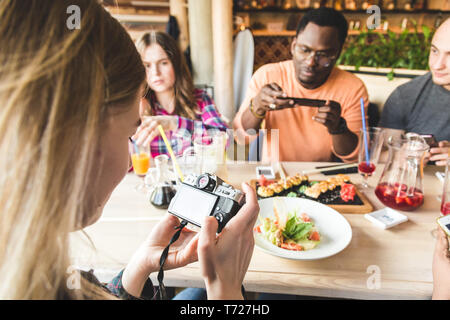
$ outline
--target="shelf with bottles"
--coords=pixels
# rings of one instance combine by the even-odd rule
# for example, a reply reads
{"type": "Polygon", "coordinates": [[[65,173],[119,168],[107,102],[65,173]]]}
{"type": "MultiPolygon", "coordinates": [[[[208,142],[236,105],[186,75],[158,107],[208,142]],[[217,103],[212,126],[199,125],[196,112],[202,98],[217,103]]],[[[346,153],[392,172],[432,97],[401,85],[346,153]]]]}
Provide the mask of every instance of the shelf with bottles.
{"type": "MultiPolygon", "coordinates": [[[[253,32],[255,37],[285,36],[289,37],[295,35],[295,30],[301,15],[296,13],[274,12],[265,11],[265,13],[259,14],[253,14],[249,12],[235,12],[235,24],[236,30],[249,27],[253,32]]],[[[394,14],[397,12],[386,11],[382,11],[378,27],[373,31],[386,34],[388,29],[395,33],[401,33],[405,30],[413,31],[415,26],[426,26],[431,29],[435,29],[444,21],[450,17],[450,12],[434,12],[430,13],[422,12],[412,12],[409,14],[394,14]]],[[[344,11],[344,14],[349,24],[349,35],[357,35],[367,30],[366,24],[369,16],[366,12],[360,13],[352,11],[344,11]]]]}
{"type": "MultiPolygon", "coordinates": [[[[252,30],[252,33],[254,37],[274,37],[278,36],[287,37],[294,37],[297,31],[293,30],[278,31],[262,30],[252,30]]],[[[361,30],[349,30],[348,33],[349,36],[356,36],[363,32],[367,32],[366,28],[361,30]]],[[[389,30],[397,34],[399,34],[406,30],[399,27],[390,27],[389,30]]],[[[374,32],[381,33],[385,34],[388,33],[387,29],[376,29],[372,31],[374,32]]],[[[409,28],[407,29],[410,33],[414,31],[414,29],[413,28],[409,28]]]]}
{"type": "Polygon", "coordinates": [[[450,0],[428,0],[433,1],[433,5],[428,5],[427,0],[284,0],[235,0],[233,10],[236,12],[247,12],[251,13],[268,12],[304,12],[311,9],[322,7],[332,7],[339,11],[346,13],[365,13],[368,8],[373,5],[377,5],[385,13],[394,13],[398,14],[413,13],[429,13],[450,12],[450,0]],[[436,5],[436,1],[443,2],[436,5]]]}

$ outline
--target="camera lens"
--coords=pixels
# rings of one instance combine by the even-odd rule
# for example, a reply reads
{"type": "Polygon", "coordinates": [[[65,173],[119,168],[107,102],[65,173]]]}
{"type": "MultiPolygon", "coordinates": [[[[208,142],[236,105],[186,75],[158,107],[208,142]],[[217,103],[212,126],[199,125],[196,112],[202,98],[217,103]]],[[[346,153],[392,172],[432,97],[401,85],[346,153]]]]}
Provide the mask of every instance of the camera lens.
{"type": "Polygon", "coordinates": [[[203,174],[199,176],[196,183],[198,188],[200,189],[204,189],[208,186],[210,182],[210,178],[209,175],[205,174],[203,174]]]}

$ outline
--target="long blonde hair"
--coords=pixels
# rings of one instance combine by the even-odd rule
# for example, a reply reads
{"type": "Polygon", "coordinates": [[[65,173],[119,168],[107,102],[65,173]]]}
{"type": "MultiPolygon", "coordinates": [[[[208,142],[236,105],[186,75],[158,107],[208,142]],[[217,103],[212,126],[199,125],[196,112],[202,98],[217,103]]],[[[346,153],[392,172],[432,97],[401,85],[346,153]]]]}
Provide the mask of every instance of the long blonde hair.
{"type": "Polygon", "coordinates": [[[80,227],[82,219],[91,214],[93,209],[88,203],[87,185],[97,182],[98,175],[92,170],[95,154],[98,149],[101,126],[109,109],[122,107],[134,97],[145,80],[145,70],[134,44],[122,26],[108,14],[96,0],[1,0],[0,6],[0,166],[3,172],[0,176],[0,299],[103,298],[109,295],[82,279],[82,290],[69,290],[66,285],[69,262],[69,233],[80,227]],[[79,30],[68,28],[68,7],[76,4],[80,8],[81,22],[79,30]]]}
{"type": "MultiPolygon", "coordinates": [[[[152,32],[143,34],[136,42],[136,46],[142,58],[147,48],[154,44],[161,46],[171,62],[174,70],[175,76],[174,92],[175,96],[175,114],[194,120],[198,119],[196,115],[200,113],[194,93],[195,88],[186,60],[177,43],[168,33],[153,31],[152,32]]],[[[156,94],[150,88],[146,97],[149,101],[150,105],[153,109],[155,108],[156,94]]]]}

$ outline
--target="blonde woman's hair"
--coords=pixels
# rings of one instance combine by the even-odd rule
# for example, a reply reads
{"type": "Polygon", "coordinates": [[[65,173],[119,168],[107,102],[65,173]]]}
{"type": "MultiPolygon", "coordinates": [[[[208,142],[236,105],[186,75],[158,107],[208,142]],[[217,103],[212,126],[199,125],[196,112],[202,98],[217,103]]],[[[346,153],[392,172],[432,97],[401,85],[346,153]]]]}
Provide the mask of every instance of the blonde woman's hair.
{"type": "Polygon", "coordinates": [[[69,234],[81,226],[83,221],[93,210],[87,190],[88,185],[95,186],[99,177],[92,168],[98,148],[102,125],[110,108],[123,109],[134,99],[145,79],[145,70],[134,44],[122,26],[108,14],[96,0],[1,0],[0,5],[0,163],[3,172],[0,176],[0,299],[106,298],[112,296],[82,278],[81,290],[72,290],[67,287],[69,260],[69,234]],[[70,17],[67,9],[73,5],[79,6],[81,17],[80,29],[72,29],[67,22],[70,17]]]}
{"type": "MultiPolygon", "coordinates": [[[[184,56],[176,41],[167,33],[156,31],[152,31],[141,36],[136,43],[137,49],[143,58],[146,49],[154,44],[161,46],[171,62],[174,70],[175,76],[174,92],[175,96],[175,113],[179,115],[196,121],[196,115],[200,112],[198,108],[196,99],[194,93],[195,89],[191,75],[184,56]]],[[[155,109],[154,101],[156,101],[156,95],[150,88],[146,96],[152,108],[155,109]]]]}

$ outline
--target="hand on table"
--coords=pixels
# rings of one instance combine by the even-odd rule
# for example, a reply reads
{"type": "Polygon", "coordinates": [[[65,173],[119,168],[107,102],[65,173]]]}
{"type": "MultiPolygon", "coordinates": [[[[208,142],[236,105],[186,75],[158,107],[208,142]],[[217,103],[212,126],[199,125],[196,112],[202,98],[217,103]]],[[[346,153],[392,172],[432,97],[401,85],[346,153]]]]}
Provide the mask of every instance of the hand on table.
{"type": "Polygon", "coordinates": [[[433,274],[433,281],[434,285],[432,298],[441,300],[442,299],[446,300],[450,300],[450,257],[449,244],[448,237],[440,227],[438,227],[438,238],[435,247],[432,270],[433,274]]]}
{"type": "Polygon", "coordinates": [[[322,124],[327,127],[330,132],[335,132],[338,128],[340,123],[341,113],[341,107],[339,103],[331,100],[327,100],[324,106],[319,107],[317,113],[312,119],[322,124]]]}
{"type": "Polygon", "coordinates": [[[431,148],[429,152],[430,154],[429,160],[432,161],[436,161],[436,165],[441,166],[445,166],[447,162],[447,158],[449,157],[450,147],[450,142],[446,141],[440,141],[438,145],[438,147],[431,148]]]}
{"type": "Polygon", "coordinates": [[[145,145],[150,144],[151,141],[160,134],[160,133],[157,127],[161,125],[164,131],[175,131],[178,126],[178,116],[170,116],[160,115],[158,116],[143,116],[141,124],[132,138],[139,145],[143,144],[145,145]]]}
{"type": "Polygon", "coordinates": [[[206,217],[203,224],[198,244],[198,256],[202,275],[205,280],[206,287],[208,294],[208,299],[242,299],[241,287],[253,253],[254,245],[253,228],[259,212],[259,207],[255,192],[248,184],[242,183],[242,189],[246,196],[246,203],[233,218],[229,221],[220,234],[216,236],[218,224],[215,218],[211,217],[206,217]]]}

